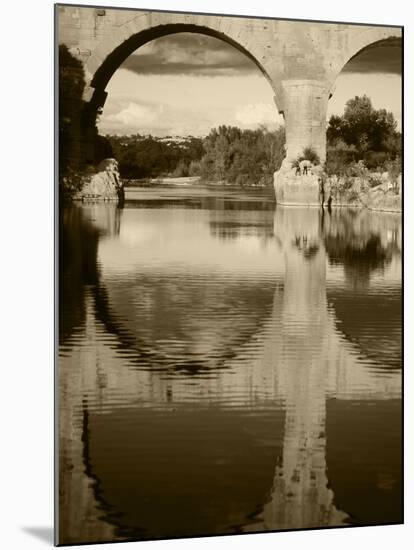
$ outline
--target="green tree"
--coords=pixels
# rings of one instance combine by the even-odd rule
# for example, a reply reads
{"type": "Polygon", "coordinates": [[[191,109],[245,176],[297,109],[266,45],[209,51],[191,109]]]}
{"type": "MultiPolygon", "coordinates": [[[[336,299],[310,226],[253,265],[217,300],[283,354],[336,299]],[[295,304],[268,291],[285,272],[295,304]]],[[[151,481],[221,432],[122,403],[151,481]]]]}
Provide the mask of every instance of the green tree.
{"type": "Polygon", "coordinates": [[[384,109],[375,110],[369,97],[365,95],[361,97],[357,96],[347,101],[343,116],[331,116],[327,130],[327,172],[334,171],[338,173],[345,171],[348,165],[363,160],[367,167],[372,169],[385,168],[386,163],[391,160],[395,160],[401,153],[401,134],[396,130],[397,124],[392,113],[384,109]]]}
{"type": "Polygon", "coordinates": [[[131,136],[107,136],[114,152],[114,156],[118,159],[121,177],[132,179],[136,179],[171,175],[176,176],[183,176],[189,173],[190,164],[200,160],[204,152],[202,140],[191,136],[179,142],[174,140],[171,136],[161,139],[155,137],[136,134],[131,136]]]}
{"type": "Polygon", "coordinates": [[[82,97],[85,85],[84,74],[83,68],[81,62],[71,55],[68,49],[65,45],[59,45],[59,107],[58,111],[59,115],[58,123],[59,139],[59,170],[60,174],[64,174],[72,167],[76,167],[79,163],[81,151],[81,117],[83,105],[82,97]]]}
{"type": "Polygon", "coordinates": [[[204,141],[205,154],[201,160],[200,167],[200,173],[204,180],[226,182],[241,185],[270,185],[273,179],[273,174],[280,166],[285,154],[284,148],[285,140],[284,129],[282,128],[274,132],[270,132],[264,127],[254,130],[242,130],[235,127],[221,126],[217,129],[213,129],[204,141]]]}
{"type": "Polygon", "coordinates": [[[346,144],[355,146],[358,152],[363,153],[366,151],[385,151],[389,149],[391,144],[395,139],[397,134],[396,129],[397,124],[392,113],[382,109],[377,110],[373,108],[370,98],[365,95],[361,97],[356,96],[352,99],[348,100],[342,117],[334,116],[331,117],[327,131],[328,144],[333,144],[338,140],[343,140],[346,144]]]}
{"type": "Polygon", "coordinates": [[[103,158],[113,157],[113,151],[107,139],[99,135],[96,125],[95,114],[90,112],[86,115],[85,103],[83,99],[83,94],[85,86],[85,78],[82,64],[77,58],[73,56],[65,45],[59,45],[59,106],[58,110],[59,172],[60,176],[85,168],[85,164],[98,164],[103,158]]]}

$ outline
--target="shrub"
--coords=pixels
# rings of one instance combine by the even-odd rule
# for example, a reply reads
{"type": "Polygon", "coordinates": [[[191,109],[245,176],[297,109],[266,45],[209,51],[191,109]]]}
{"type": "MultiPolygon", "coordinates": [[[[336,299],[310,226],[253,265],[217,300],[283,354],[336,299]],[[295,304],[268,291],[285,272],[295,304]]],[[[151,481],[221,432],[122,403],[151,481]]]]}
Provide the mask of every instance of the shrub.
{"type": "Polygon", "coordinates": [[[347,196],[348,201],[352,203],[353,202],[358,202],[359,198],[359,195],[357,191],[351,188],[347,196]]]}
{"type": "Polygon", "coordinates": [[[200,161],[198,160],[192,160],[188,168],[188,175],[191,176],[199,176],[200,174],[200,161]]]}
{"type": "Polygon", "coordinates": [[[180,159],[177,165],[173,171],[172,174],[173,177],[187,177],[189,174],[189,168],[188,164],[184,159],[180,159]]]}
{"type": "Polygon", "coordinates": [[[236,177],[235,183],[238,185],[240,185],[242,187],[247,186],[249,183],[249,178],[247,174],[241,173],[243,174],[238,174],[236,177]]]}
{"type": "Polygon", "coordinates": [[[387,161],[385,164],[385,168],[389,175],[391,181],[395,184],[397,182],[398,176],[402,173],[401,157],[397,156],[395,160],[391,161],[387,161]]]}
{"type": "Polygon", "coordinates": [[[368,169],[373,170],[379,170],[384,171],[385,167],[390,155],[384,151],[368,151],[364,156],[366,165],[368,169]]]}
{"type": "Polygon", "coordinates": [[[298,168],[300,164],[301,161],[306,160],[310,161],[311,163],[315,165],[319,165],[320,163],[320,159],[318,155],[315,150],[311,147],[306,147],[305,149],[304,147],[302,154],[297,157],[292,163],[293,168],[298,168]]]}
{"type": "Polygon", "coordinates": [[[357,155],[355,146],[347,144],[341,140],[337,140],[334,146],[328,144],[327,151],[327,155],[325,165],[325,170],[328,175],[336,175],[340,176],[346,173],[350,165],[356,162],[357,155]]]}
{"type": "Polygon", "coordinates": [[[377,176],[373,175],[370,175],[368,178],[368,184],[370,188],[376,187],[382,184],[383,182],[381,178],[377,176]]]}
{"type": "Polygon", "coordinates": [[[311,162],[315,165],[319,165],[320,164],[320,160],[319,156],[315,150],[311,147],[307,147],[303,149],[303,153],[301,159],[299,160],[307,160],[311,162]]]}
{"type": "Polygon", "coordinates": [[[342,192],[345,191],[350,190],[354,184],[354,181],[352,177],[347,176],[340,180],[340,189],[342,192]]]}
{"type": "Polygon", "coordinates": [[[364,161],[360,160],[360,161],[350,164],[347,168],[345,172],[346,172],[347,176],[353,177],[357,177],[363,179],[367,178],[369,172],[366,166],[365,165],[364,161]]]}

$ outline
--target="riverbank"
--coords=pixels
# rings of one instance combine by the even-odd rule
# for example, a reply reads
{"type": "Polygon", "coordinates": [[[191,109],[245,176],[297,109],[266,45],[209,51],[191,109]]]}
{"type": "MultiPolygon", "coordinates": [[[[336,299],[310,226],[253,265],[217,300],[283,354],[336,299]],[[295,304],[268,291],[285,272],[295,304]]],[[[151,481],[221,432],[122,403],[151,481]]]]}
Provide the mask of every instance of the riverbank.
{"type": "Polygon", "coordinates": [[[363,208],[376,211],[393,212],[402,213],[402,179],[399,175],[396,181],[392,181],[387,173],[367,173],[364,177],[334,176],[327,176],[321,170],[312,172],[305,175],[296,175],[295,170],[285,169],[275,173],[274,178],[274,188],[277,203],[287,206],[317,206],[363,208]]]}
{"type": "MultiPolygon", "coordinates": [[[[401,175],[394,181],[385,173],[366,173],[364,177],[326,176],[318,165],[306,174],[297,175],[295,170],[286,168],[275,173],[274,178],[275,199],[278,204],[289,206],[317,206],[362,208],[377,211],[402,213],[402,186],[401,175]]],[[[110,200],[119,201],[125,197],[125,189],[140,188],[156,189],[163,188],[205,188],[235,190],[247,189],[254,191],[264,191],[269,186],[257,185],[242,186],[222,181],[206,181],[199,176],[183,177],[168,177],[145,179],[120,179],[116,159],[107,159],[98,166],[97,171],[90,170],[82,173],[74,173],[64,176],[60,183],[59,197],[62,202],[110,200]]]]}
{"type": "Polygon", "coordinates": [[[239,185],[235,183],[230,183],[225,180],[211,181],[213,180],[207,180],[199,176],[177,177],[168,177],[137,179],[127,179],[122,181],[125,188],[133,187],[154,188],[162,186],[182,187],[189,186],[219,187],[229,189],[262,189],[271,188],[271,185],[260,185],[256,184],[252,185],[239,185]]]}
{"type": "Polygon", "coordinates": [[[191,176],[187,177],[165,177],[153,178],[131,179],[127,179],[123,180],[124,188],[133,187],[152,187],[168,185],[178,186],[182,186],[193,185],[201,182],[201,178],[198,176],[191,176]]]}

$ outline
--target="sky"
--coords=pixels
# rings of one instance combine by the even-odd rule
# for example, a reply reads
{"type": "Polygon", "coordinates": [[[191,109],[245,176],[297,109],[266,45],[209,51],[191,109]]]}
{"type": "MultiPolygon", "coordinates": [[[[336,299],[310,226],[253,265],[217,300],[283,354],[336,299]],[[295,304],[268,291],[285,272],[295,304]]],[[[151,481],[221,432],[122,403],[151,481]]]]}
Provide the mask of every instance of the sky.
{"type": "MultiPolygon", "coordinates": [[[[126,59],[110,80],[106,89],[108,96],[98,124],[101,133],[123,135],[137,133],[157,136],[178,135],[206,136],[212,128],[224,124],[253,129],[263,124],[272,130],[284,123],[273,100],[274,95],[270,85],[253,61],[232,46],[216,38],[197,34],[181,33],[159,38],[143,46],[126,59]]],[[[342,114],[347,100],[357,95],[367,94],[371,98],[374,108],[385,108],[393,113],[400,129],[401,121],[401,48],[392,42],[388,45],[373,46],[365,50],[347,64],[335,83],[333,95],[328,104],[328,118],[333,114],[342,114]]]]}

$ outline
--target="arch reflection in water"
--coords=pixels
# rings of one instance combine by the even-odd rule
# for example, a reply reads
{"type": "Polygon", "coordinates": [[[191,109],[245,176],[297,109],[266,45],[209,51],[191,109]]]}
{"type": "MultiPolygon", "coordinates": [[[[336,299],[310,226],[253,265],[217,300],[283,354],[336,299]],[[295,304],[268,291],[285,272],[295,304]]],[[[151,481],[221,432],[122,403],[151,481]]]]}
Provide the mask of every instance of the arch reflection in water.
{"type": "Polygon", "coordinates": [[[70,270],[77,317],[70,312],[70,301],[65,299],[65,330],[61,333],[60,360],[60,537],[63,542],[123,539],[141,539],[351,524],[393,523],[401,521],[400,389],[401,381],[398,355],[382,352],[381,345],[371,354],[375,337],[384,338],[384,321],[374,314],[367,315],[355,333],[349,327],[350,312],[364,296],[386,297],[388,310],[393,312],[387,336],[397,349],[401,331],[400,312],[400,219],[376,214],[276,208],[270,199],[226,191],[211,199],[201,191],[169,192],[138,192],[122,211],[108,204],[64,212],[62,231],[70,270]],[[89,244],[74,240],[80,222],[89,244]]]}

